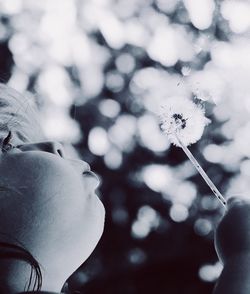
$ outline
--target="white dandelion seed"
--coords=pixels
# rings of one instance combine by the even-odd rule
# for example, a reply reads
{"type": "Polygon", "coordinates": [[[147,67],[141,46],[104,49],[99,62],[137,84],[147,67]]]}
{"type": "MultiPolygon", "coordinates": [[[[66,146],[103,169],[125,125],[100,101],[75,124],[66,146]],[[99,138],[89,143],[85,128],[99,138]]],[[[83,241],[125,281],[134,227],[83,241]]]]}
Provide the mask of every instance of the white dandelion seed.
{"type": "Polygon", "coordinates": [[[188,66],[183,66],[181,70],[181,72],[183,76],[187,76],[190,75],[191,72],[191,68],[188,66]]]}
{"type": "Polygon", "coordinates": [[[205,110],[201,105],[197,105],[191,101],[187,99],[177,97],[168,99],[168,103],[162,106],[162,110],[159,116],[160,120],[160,126],[162,130],[168,137],[171,143],[179,147],[181,147],[192,163],[215,195],[224,207],[226,204],[226,200],[219,191],[203,169],[187,147],[187,146],[196,142],[200,139],[203,133],[205,126],[211,121],[205,117],[205,110]]]}

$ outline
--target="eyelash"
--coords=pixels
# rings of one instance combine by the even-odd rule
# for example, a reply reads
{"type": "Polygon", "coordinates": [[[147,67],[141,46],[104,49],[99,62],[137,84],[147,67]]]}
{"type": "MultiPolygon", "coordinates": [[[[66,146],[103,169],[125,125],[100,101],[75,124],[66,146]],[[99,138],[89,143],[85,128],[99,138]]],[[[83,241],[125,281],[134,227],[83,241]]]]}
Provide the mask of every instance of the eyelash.
{"type": "Polygon", "coordinates": [[[3,141],[2,148],[2,152],[6,152],[13,148],[14,148],[12,144],[10,143],[9,143],[12,138],[12,134],[10,130],[8,134],[3,141]],[[10,146],[8,147],[7,148],[6,150],[6,145],[7,146],[10,146]]]}

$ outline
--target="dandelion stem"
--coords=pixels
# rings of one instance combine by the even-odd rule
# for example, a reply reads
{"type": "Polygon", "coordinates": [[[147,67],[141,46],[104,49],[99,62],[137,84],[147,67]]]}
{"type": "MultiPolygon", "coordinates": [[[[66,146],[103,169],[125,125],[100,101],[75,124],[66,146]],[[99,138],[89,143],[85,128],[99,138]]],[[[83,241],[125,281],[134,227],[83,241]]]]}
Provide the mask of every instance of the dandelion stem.
{"type": "Polygon", "coordinates": [[[206,173],[195,158],[187,147],[188,146],[185,146],[178,136],[177,132],[176,134],[176,138],[181,147],[192,163],[203,178],[214,194],[216,196],[223,206],[226,206],[226,201],[225,199],[208,176],[206,173]]]}

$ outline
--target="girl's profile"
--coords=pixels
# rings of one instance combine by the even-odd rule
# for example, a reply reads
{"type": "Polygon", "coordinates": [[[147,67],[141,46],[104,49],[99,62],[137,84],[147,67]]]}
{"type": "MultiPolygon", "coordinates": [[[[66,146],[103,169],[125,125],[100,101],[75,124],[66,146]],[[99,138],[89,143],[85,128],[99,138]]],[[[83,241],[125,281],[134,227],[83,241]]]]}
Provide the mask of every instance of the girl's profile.
{"type": "Polygon", "coordinates": [[[68,158],[61,143],[46,141],[42,133],[37,119],[35,107],[25,105],[20,94],[1,83],[0,88],[1,118],[0,185],[0,257],[0,293],[18,293],[27,290],[39,290],[55,292],[60,292],[66,279],[87,259],[97,244],[103,232],[104,220],[104,207],[95,192],[100,180],[91,169],[88,163],[77,159],[68,158]]]}

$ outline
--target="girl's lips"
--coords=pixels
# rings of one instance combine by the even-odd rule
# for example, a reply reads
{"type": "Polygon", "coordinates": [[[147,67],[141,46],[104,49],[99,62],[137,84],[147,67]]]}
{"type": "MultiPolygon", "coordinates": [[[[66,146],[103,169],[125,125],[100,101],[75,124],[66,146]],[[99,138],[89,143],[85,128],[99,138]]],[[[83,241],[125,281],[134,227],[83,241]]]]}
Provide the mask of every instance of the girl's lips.
{"type": "Polygon", "coordinates": [[[100,184],[100,180],[98,176],[93,172],[90,170],[88,170],[84,172],[83,173],[84,178],[88,178],[89,180],[93,181],[93,186],[94,184],[95,190],[100,184]]]}

